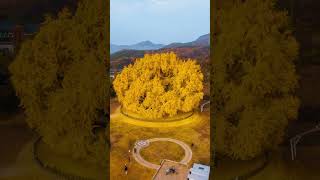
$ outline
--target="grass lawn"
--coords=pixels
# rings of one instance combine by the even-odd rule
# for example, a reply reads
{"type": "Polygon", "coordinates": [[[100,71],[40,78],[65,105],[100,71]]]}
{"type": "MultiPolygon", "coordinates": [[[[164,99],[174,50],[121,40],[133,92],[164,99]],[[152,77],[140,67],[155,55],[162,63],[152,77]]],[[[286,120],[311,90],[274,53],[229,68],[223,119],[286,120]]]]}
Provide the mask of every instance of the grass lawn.
{"type": "Polygon", "coordinates": [[[259,167],[264,163],[264,159],[263,157],[259,157],[249,161],[234,160],[227,158],[218,159],[220,160],[217,162],[217,166],[214,171],[214,175],[215,179],[220,180],[231,180],[238,176],[245,174],[252,171],[258,167],[259,167]]]}
{"type": "Polygon", "coordinates": [[[0,112],[0,126],[26,126],[25,115],[21,110],[14,113],[8,113],[0,112]]]}
{"type": "Polygon", "coordinates": [[[0,158],[0,168],[5,168],[15,163],[16,159],[17,156],[28,140],[30,140],[32,136],[32,134],[26,127],[22,127],[2,126],[1,124],[0,129],[0,141],[1,145],[0,150],[1,157],[0,158]]]}
{"type": "MultiPolygon", "coordinates": [[[[123,114],[117,114],[116,110],[119,106],[119,104],[113,101],[110,103],[111,107],[110,140],[111,140],[110,163],[110,171],[111,179],[123,179],[138,180],[145,179],[147,180],[152,178],[156,171],[145,167],[137,163],[129,153],[128,150],[133,148],[135,141],[140,140],[154,138],[173,138],[184,142],[189,145],[194,144],[193,150],[193,156],[191,161],[188,165],[190,166],[194,162],[205,164],[209,164],[210,160],[210,121],[209,112],[197,113],[200,118],[200,121],[194,122],[183,126],[175,127],[163,127],[151,128],[138,126],[129,124],[122,121],[122,118],[126,118],[123,114]],[[128,163],[128,175],[124,175],[124,165],[128,163]],[[131,157],[129,163],[129,155],[131,157]]],[[[142,151],[143,156],[151,162],[159,162],[163,158],[171,160],[175,160],[183,158],[181,146],[175,145],[170,145],[169,142],[157,142],[149,144],[151,145],[142,151]]]]}
{"type": "Polygon", "coordinates": [[[307,66],[299,67],[298,72],[300,77],[299,82],[299,87],[297,92],[301,102],[301,105],[306,106],[319,107],[320,105],[320,93],[319,95],[320,87],[320,83],[318,83],[318,79],[320,75],[320,65],[305,65],[307,66]]]}
{"type": "MultiPolygon", "coordinates": [[[[32,150],[33,144],[33,138],[31,138],[27,140],[26,139],[23,146],[19,146],[19,150],[15,153],[12,148],[8,149],[8,152],[7,152],[1,156],[3,157],[15,159],[10,162],[11,163],[1,164],[5,166],[0,167],[0,179],[16,180],[31,180],[35,179],[35,180],[39,179],[54,180],[58,177],[54,175],[39,167],[35,162],[33,158],[32,150]],[[11,149],[14,153],[8,153],[11,149]]],[[[18,138],[22,139],[21,137],[18,138]]]]}
{"type": "MultiPolygon", "coordinates": [[[[266,167],[261,171],[254,176],[249,179],[252,180],[319,180],[320,178],[319,164],[320,156],[320,146],[311,146],[309,147],[298,147],[298,159],[293,162],[290,158],[290,152],[287,147],[282,147],[275,151],[271,153],[270,161],[266,167]]],[[[254,169],[262,164],[264,160],[262,157],[249,161],[239,161],[227,159],[222,159],[218,166],[215,170],[215,180],[229,180],[237,176],[242,175],[254,169]]]]}
{"type": "Polygon", "coordinates": [[[81,177],[91,178],[98,179],[104,179],[106,175],[105,171],[103,167],[100,167],[94,164],[86,163],[85,161],[72,159],[70,156],[56,153],[50,149],[51,148],[42,141],[40,141],[38,147],[37,151],[39,159],[45,164],[49,166],[50,167],[54,167],[60,171],[71,175],[75,175],[81,177]]]}
{"type": "Polygon", "coordinates": [[[1,143],[0,152],[1,155],[0,160],[0,179],[7,180],[37,180],[45,179],[52,180],[57,178],[53,177],[38,167],[33,160],[32,153],[32,142],[35,135],[27,126],[25,122],[25,117],[23,113],[19,112],[11,114],[0,114],[0,145],[1,143]]]}
{"type": "Polygon", "coordinates": [[[181,161],[185,154],[185,153],[184,149],[177,144],[176,144],[172,142],[163,142],[160,141],[156,142],[152,142],[148,147],[144,148],[140,151],[141,156],[146,160],[152,163],[156,164],[160,164],[163,159],[167,159],[172,160],[177,162],[181,161]],[[165,149],[166,149],[166,151],[162,153],[159,154],[158,151],[165,149]]]}
{"type": "Polygon", "coordinates": [[[271,161],[267,167],[263,171],[251,179],[254,180],[268,180],[272,179],[295,180],[319,180],[320,178],[319,164],[320,160],[320,147],[315,146],[305,147],[298,146],[297,154],[298,152],[297,160],[293,161],[290,160],[290,155],[287,149],[280,149],[272,154],[271,161]]]}
{"type": "MultiPolygon", "coordinates": [[[[0,120],[3,124],[0,123],[0,141],[1,145],[0,150],[1,157],[0,158],[0,179],[16,180],[50,180],[63,179],[54,174],[38,166],[33,156],[33,143],[37,135],[31,131],[24,121],[25,116],[22,113],[12,114],[13,115],[0,116],[0,120]]],[[[39,155],[41,159],[53,165],[58,167],[68,173],[74,173],[77,175],[83,175],[89,177],[96,177],[100,179],[106,179],[97,176],[101,175],[106,175],[106,170],[95,168],[95,166],[91,164],[83,164],[83,162],[72,160],[68,156],[58,155],[54,153],[44,144],[40,144],[39,155]]]]}

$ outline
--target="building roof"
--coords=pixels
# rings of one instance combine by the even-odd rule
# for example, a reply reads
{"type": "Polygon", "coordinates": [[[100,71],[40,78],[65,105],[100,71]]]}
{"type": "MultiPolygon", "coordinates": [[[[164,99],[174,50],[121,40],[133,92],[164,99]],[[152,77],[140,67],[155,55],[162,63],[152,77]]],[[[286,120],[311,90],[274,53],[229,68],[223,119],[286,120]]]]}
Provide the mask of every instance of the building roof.
{"type": "Polygon", "coordinates": [[[191,180],[208,180],[209,178],[210,171],[210,167],[205,165],[194,163],[192,168],[190,170],[188,177],[191,180]]]}
{"type": "Polygon", "coordinates": [[[210,172],[210,167],[205,165],[194,163],[192,169],[193,171],[198,173],[205,174],[209,174],[210,172]]]}
{"type": "Polygon", "coordinates": [[[189,174],[187,178],[190,180],[208,180],[208,178],[207,177],[196,174],[189,174]]]}

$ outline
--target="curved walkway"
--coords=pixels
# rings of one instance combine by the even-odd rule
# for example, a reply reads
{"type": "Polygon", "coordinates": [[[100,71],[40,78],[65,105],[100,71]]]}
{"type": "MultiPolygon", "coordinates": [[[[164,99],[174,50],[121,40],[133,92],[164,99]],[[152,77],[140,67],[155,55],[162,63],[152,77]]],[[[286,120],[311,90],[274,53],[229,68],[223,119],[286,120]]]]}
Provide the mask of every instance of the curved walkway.
{"type": "Polygon", "coordinates": [[[63,180],[65,179],[43,169],[39,165],[34,159],[33,148],[33,143],[37,141],[38,137],[34,136],[30,141],[28,141],[17,156],[15,163],[13,164],[9,167],[5,169],[0,170],[0,179],[4,178],[17,179],[39,179],[54,180],[59,179],[63,180]]]}
{"type": "Polygon", "coordinates": [[[154,164],[149,162],[144,159],[143,158],[140,153],[140,150],[149,146],[150,143],[158,141],[164,141],[171,142],[175,143],[179,145],[185,150],[185,154],[184,158],[179,162],[186,165],[192,158],[192,151],[190,147],[188,145],[181,141],[175,139],[167,138],[152,138],[152,139],[136,141],[135,146],[132,152],[133,154],[134,159],[140,164],[146,167],[153,169],[159,169],[160,167],[160,165],[154,164]],[[136,150],[136,151],[134,150],[135,148],[136,150]]]}

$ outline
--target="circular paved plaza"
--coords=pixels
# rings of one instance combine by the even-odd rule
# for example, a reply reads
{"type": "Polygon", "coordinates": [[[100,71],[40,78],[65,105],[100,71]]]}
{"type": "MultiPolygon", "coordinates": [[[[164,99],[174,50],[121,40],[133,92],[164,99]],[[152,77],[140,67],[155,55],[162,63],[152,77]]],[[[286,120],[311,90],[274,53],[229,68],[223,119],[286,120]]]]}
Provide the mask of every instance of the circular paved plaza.
{"type": "Polygon", "coordinates": [[[192,156],[192,151],[190,147],[185,143],[181,141],[175,139],[167,138],[151,138],[153,139],[144,140],[140,140],[136,142],[134,148],[132,152],[133,154],[134,159],[140,164],[146,167],[154,169],[159,169],[160,167],[160,165],[152,163],[147,161],[141,156],[140,151],[143,149],[148,147],[150,143],[160,141],[165,141],[175,143],[182,147],[183,148],[185,152],[185,156],[183,158],[179,163],[186,164],[191,160],[192,156]]]}

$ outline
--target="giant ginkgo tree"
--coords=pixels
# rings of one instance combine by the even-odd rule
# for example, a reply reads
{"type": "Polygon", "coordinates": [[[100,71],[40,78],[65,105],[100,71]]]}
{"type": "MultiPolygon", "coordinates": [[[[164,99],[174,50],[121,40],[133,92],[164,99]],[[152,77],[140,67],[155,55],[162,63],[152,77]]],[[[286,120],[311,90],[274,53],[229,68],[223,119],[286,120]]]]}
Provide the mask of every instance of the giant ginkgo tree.
{"type": "Polygon", "coordinates": [[[275,6],[275,0],[247,0],[243,1],[235,0],[230,3],[226,3],[217,13],[217,31],[215,35],[216,40],[213,44],[212,65],[212,98],[213,110],[212,117],[216,126],[216,132],[214,132],[216,140],[215,148],[218,152],[232,157],[238,159],[249,159],[257,156],[264,152],[272,149],[282,142],[284,137],[286,128],[290,120],[294,120],[297,116],[299,101],[295,94],[298,83],[298,78],[296,73],[294,61],[297,57],[298,53],[298,44],[292,34],[289,19],[286,12],[277,10],[275,6]]]}
{"type": "Polygon", "coordinates": [[[133,65],[131,64],[123,69],[116,77],[113,83],[118,99],[122,106],[122,107],[131,112],[136,113],[146,118],[156,118],[171,117],[176,115],[179,113],[190,112],[199,105],[199,103],[203,96],[203,76],[199,63],[198,65],[194,59],[188,59],[184,60],[178,57],[174,52],[169,53],[147,54],[142,58],[136,60],[133,65]]]}
{"type": "Polygon", "coordinates": [[[60,152],[69,154],[76,158],[80,158],[106,165],[106,140],[104,135],[98,135],[94,133],[94,125],[99,119],[99,111],[107,110],[106,105],[108,88],[106,70],[107,50],[106,46],[107,40],[107,28],[106,3],[104,0],[81,0],[75,13],[74,14],[66,9],[62,10],[57,17],[47,17],[34,39],[24,42],[16,58],[9,68],[12,74],[12,81],[17,94],[21,100],[21,104],[25,110],[29,126],[37,131],[43,138],[43,140],[55,150],[60,152]]]}

